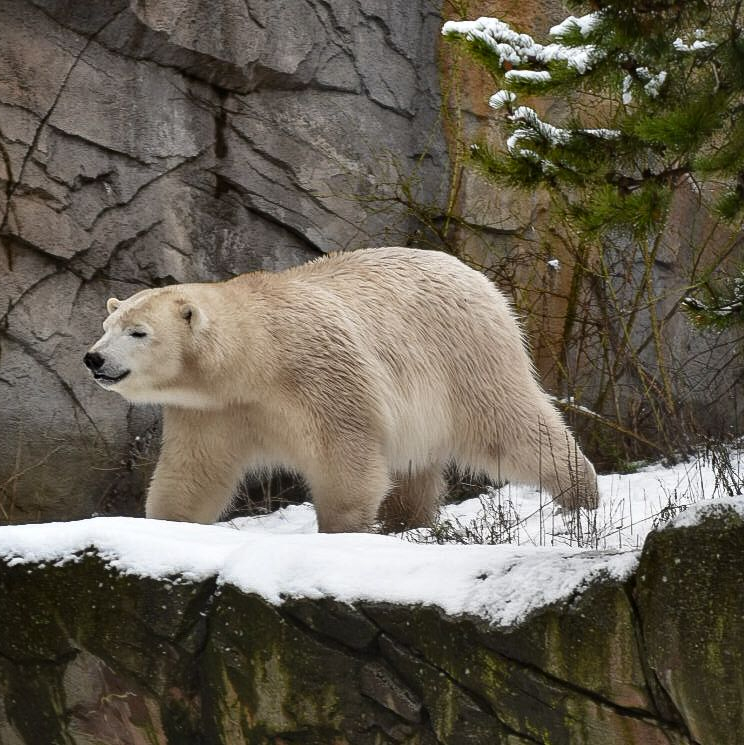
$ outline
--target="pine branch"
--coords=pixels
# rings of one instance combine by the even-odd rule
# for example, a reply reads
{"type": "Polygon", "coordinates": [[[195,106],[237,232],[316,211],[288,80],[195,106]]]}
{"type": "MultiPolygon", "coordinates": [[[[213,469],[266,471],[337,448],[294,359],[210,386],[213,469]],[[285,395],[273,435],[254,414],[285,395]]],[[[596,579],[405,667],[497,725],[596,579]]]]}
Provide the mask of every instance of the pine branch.
{"type": "MultiPolygon", "coordinates": [[[[654,239],[664,229],[673,193],[685,184],[700,184],[699,195],[716,194],[714,209],[733,224],[744,216],[744,43],[742,39],[742,0],[592,0],[590,14],[570,17],[550,31],[550,39],[542,41],[518,32],[502,20],[482,18],[475,21],[447,22],[442,31],[488,68],[499,87],[489,101],[500,120],[505,146],[501,151],[480,142],[471,152],[471,160],[494,182],[524,189],[546,188],[585,240],[596,241],[623,234],[641,242],[654,239]],[[562,99],[573,113],[570,121],[550,121],[534,108],[521,105],[526,95],[562,99]],[[585,100],[588,92],[601,104],[582,110],[575,103],[585,100]]],[[[719,325],[743,317],[730,295],[719,304],[715,298],[691,299],[688,308],[700,318],[712,319],[719,325]]],[[[587,6],[568,0],[572,8],[587,6]]]]}

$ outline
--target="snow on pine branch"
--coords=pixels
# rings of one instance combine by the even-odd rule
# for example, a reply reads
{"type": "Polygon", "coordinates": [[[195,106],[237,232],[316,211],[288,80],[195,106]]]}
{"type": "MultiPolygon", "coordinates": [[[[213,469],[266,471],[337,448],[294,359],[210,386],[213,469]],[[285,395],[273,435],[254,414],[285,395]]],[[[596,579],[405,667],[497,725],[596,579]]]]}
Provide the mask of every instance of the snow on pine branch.
{"type": "Polygon", "coordinates": [[[494,109],[499,109],[505,106],[509,106],[516,101],[517,97],[513,92],[505,90],[501,90],[491,96],[489,100],[489,106],[494,109]]]}
{"type": "Polygon", "coordinates": [[[679,37],[674,40],[673,47],[676,51],[684,53],[697,52],[717,46],[713,43],[704,39],[705,31],[702,29],[696,29],[694,32],[695,39],[690,42],[688,42],[679,37]]]}
{"type": "MultiPolygon", "coordinates": [[[[443,25],[442,33],[447,36],[459,36],[468,41],[479,40],[486,43],[497,55],[502,66],[521,67],[532,65],[547,65],[552,62],[563,62],[580,74],[586,73],[603,55],[594,45],[569,46],[561,43],[539,44],[530,35],[516,32],[506,23],[496,18],[482,17],[474,21],[448,21],[443,25]]],[[[597,12],[580,18],[570,17],[550,31],[551,35],[558,38],[563,37],[575,28],[583,35],[588,34],[601,18],[597,12]]],[[[545,71],[539,81],[550,80],[549,72],[545,71]]]]}
{"type": "MultiPolygon", "coordinates": [[[[608,129],[577,129],[571,130],[557,127],[542,120],[534,109],[526,106],[517,107],[509,118],[512,123],[526,125],[515,129],[507,141],[507,148],[510,153],[534,157],[534,151],[522,149],[522,144],[527,141],[533,143],[541,141],[552,147],[566,145],[575,137],[588,136],[603,139],[616,139],[622,135],[619,131],[608,129]]],[[[496,93],[492,100],[500,95],[496,93]]]]}
{"type": "Polygon", "coordinates": [[[550,36],[557,38],[562,38],[576,30],[578,30],[582,37],[586,37],[595,29],[600,19],[600,13],[591,13],[580,17],[570,16],[565,19],[559,24],[550,29],[550,36]]]}
{"type": "Polygon", "coordinates": [[[643,87],[648,96],[652,98],[656,98],[667,77],[667,72],[662,70],[658,73],[654,74],[646,67],[639,67],[636,71],[640,77],[647,81],[643,87]]]}
{"type": "MultiPolygon", "coordinates": [[[[507,23],[497,18],[481,17],[474,21],[447,21],[441,30],[445,36],[460,37],[468,41],[478,40],[485,43],[497,55],[500,65],[506,69],[504,76],[507,82],[513,84],[545,84],[552,80],[551,73],[545,69],[530,69],[536,66],[547,67],[550,63],[563,62],[582,76],[591,71],[595,63],[604,59],[607,53],[593,44],[573,45],[566,42],[572,38],[587,38],[596,28],[602,19],[601,11],[579,17],[571,16],[549,30],[549,35],[557,41],[546,45],[538,43],[531,35],[514,31],[507,23]]],[[[654,72],[645,66],[638,66],[632,75],[626,76],[623,82],[622,99],[625,106],[633,102],[632,86],[637,86],[650,98],[657,98],[669,74],[663,70],[654,72]]],[[[713,42],[706,40],[702,29],[695,29],[692,39],[676,38],[672,43],[672,49],[679,53],[691,53],[700,52],[716,46],[713,42]]],[[[507,91],[498,91],[489,102],[494,109],[515,101],[507,91]]]]}
{"type": "Polygon", "coordinates": [[[511,114],[510,119],[513,123],[525,123],[526,127],[516,129],[507,141],[507,148],[511,153],[518,145],[521,140],[528,139],[533,141],[537,138],[546,142],[552,146],[564,145],[571,139],[571,133],[567,130],[552,125],[542,120],[534,109],[526,106],[520,106],[511,114]]]}
{"type": "Polygon", "coordinates": [[[550,80],[552,75],[547,71],[521,70],[510,70],[505,73],[505,78],[512,81],[517,80],[535,83],[536,82],[546,82],[550,80]]]}
{"type": "Polygon", "coordinates": [[[622,89],[622,98],[623,104],[627,106],[632,103],[633,99],[632,88],[640,83],[641,88],[649,98],[657,98],[668,76],[667,72],[663,70],[657,73],[651,72],[648,67],[642,66],[635,69],[636,78],[628,74],[624,77],[622,89]]]}
{"type": "Polygon", "coordinates": [[[734,278],[728,293],[724,296],[712,298],[706,302],[694,296],[687,296],[683,298],[682,303],[685,308],[700,319],[707,318],[712,325],[725,326],[744,316],[744,276],[734,278]]]}

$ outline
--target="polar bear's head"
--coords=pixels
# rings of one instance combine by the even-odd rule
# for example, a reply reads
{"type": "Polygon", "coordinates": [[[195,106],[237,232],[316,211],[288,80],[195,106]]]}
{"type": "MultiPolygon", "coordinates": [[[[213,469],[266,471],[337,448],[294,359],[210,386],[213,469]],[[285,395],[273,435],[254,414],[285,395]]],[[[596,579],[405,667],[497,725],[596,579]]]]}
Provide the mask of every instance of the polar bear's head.
{"type": "Polygon", "coordinates": [[[107,389],[115,391],[130,401],[142,403],[167,403],[173,399],[182,400],[193,386],[194,364],[199,336],[207,325],[206,316],[196,303],[190,299],[183,285],[166,288],[142,291],[123,301],[111,297],[107,303],[108,316],[103,323],[104,334],[85,354],[84,361],[98,384],[107,389]]]}

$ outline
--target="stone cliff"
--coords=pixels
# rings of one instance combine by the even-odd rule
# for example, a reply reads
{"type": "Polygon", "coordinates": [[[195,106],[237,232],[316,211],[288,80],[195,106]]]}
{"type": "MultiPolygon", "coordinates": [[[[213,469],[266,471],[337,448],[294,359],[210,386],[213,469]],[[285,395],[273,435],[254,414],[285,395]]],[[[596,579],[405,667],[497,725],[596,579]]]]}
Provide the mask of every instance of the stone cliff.
{"type": "Polygon", "coordinates": [[[222,279],[248,270],[282,268],[332,250],[404,243],[417,223],[389,198],[398,179],[408,179],[430,200],[448,175],[448,156],[440,126],[437,57],[441,21],[437,4],[424,0],[394,4],[370,2],[158,1],[119,0],[100,5],[52,0],[6,0],[0,8],[0,420],[0,522],[82,517],[97,511],[134,509],[127,495],[141,493],[156,422],[155,411],[136,410],[93,386],[81,367],[82,353],[99,332],[106,298],[172,282],[222,279]]]}

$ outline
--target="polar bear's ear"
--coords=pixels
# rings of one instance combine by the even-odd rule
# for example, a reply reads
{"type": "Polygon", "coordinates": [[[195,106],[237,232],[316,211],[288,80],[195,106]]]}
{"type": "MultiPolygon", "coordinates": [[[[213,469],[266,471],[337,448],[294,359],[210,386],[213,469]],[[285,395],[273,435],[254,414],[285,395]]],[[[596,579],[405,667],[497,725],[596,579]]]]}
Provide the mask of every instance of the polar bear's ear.
{"type": "Polygon", "coordinates": [[[106,308],[109,314],[113,313],[121,304],[121,301],[116,298],[112,297],[107,300],[106,308]]]}
{"type": "Polygon", "coordinates": [[[189,302],[184,302],[180,307],[180,313],[182,318],[189,324],[193,331],[200,331],[207,325],[207,318],[201,309],[193,303],[189,302]]]}

